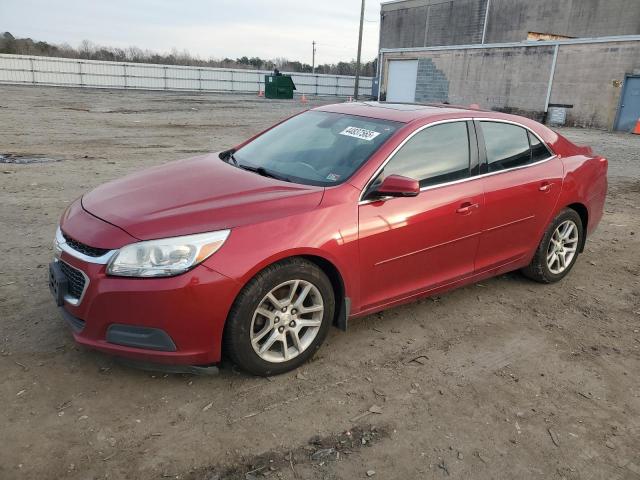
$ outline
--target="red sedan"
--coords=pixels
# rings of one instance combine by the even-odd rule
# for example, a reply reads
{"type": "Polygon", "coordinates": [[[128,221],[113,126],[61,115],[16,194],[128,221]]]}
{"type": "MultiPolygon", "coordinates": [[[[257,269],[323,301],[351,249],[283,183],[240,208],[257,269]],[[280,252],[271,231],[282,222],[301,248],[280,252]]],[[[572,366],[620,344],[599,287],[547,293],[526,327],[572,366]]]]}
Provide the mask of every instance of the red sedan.
{"type": "Polygon", "coordinates": [[[62,216],[55,243],[56,259],[50,266],[50,288],[78,343],[129,359],[174,365],[211,366],[220,361],[223,353],[246,371],[262,376],[289,371],[309,359],[320,346],[332,324],[345,330],[347,320],[517,269],[533,280],[551,284],[567,275],[602,216],[607,186],[607,160],[529,119],[498,113],[451,107],[376,103],[348,103],[321,107],[293,116],[230,150],[159,166],[100,186],[72,204],[62,216]]]}

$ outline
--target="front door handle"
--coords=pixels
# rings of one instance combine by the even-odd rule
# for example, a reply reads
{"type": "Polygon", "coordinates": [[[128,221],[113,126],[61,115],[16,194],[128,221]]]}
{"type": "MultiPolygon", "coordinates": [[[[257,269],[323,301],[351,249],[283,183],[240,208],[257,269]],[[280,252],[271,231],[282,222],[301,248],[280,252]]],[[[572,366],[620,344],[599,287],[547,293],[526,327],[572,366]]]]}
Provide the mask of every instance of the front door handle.
{"type": "Polygon", "coordinates": [[[465,215],[470,214],[473,210],[474,209],[479,207],[478,203],[464,202],[456,211],[456,213],[465,215]]]}
{"type": "Polygon", "coordinates": [[[543,181],[539,187],[539,191],[543,192],[547,192],[551,190],[552,185],[550,182],[546,182],[546,180],[544,183],[543,181]]]}

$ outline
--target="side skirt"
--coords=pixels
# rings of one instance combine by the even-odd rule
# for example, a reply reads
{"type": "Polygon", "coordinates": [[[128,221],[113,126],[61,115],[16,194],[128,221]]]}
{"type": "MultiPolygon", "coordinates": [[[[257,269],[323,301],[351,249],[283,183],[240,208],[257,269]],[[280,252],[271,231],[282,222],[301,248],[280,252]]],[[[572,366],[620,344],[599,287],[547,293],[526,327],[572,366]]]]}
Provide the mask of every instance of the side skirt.
{"type": "Polygon", "coordinates": [[[353,314],[351,318],[360,317],[400,305],[412,302],[420,298],[427,297],[448,291],[489,278],[522,268],[528,263],[523,263],[523,258],[518,258],[500,266],[483,272],[476,273],[449,283],[429,288],[383,304],[367,308],[357,313],[353,314]]]}

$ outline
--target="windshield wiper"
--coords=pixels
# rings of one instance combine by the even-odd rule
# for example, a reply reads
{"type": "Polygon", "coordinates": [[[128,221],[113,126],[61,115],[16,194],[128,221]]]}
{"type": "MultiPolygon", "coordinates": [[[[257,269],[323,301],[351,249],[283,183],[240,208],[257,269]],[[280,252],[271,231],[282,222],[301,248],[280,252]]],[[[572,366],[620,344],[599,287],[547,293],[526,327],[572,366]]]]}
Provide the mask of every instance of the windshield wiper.
{"type": "Polygon", "coordinates": [[[257,167],[246,165],[236,163],[236,167],[237,166],[242,169],[256,173],[262,176],[276,179],[284,181],[291,182],[291,181],[288,177],[277,174],[267,170],[263,167],[257,167]]]}
{"type": "Polygon", "coordinates": [[[225,157],[225,161],[228,163],[230,163],[236,166],[239,166],[238,160],[235,157],[233,152],[231,152],[225,157]]]}
{"type": "Polygon", "coordinates": [[[232,149],[220,153],[219,158],[228,163],[232,164],[237,167],[242,169],[256,173],[262,176],[276,179],[288,182],[292,182],[292,180],[285,176],[277,174],[268,170],[263,167],[256,167],[244,164],[240,164],[234,155],[236,150],[232,149]]]}
{"type": "Polygon", "coordinates": [[[227,163],[230,163],[236,166],[238,166],[238,162],[234,155],[235,151],[235,150],[231,149],[220,153],[219,158],[227,163]]]}

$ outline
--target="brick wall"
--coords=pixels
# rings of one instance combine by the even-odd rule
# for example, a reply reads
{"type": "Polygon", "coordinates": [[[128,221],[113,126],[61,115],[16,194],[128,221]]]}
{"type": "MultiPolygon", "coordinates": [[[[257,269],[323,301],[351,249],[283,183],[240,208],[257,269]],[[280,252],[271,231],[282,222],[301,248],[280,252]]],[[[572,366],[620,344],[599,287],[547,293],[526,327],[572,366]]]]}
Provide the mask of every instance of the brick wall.
{"type": "Polygon", "coordinates": [[[448,100],[449,96],[449,80],[442,70],[439,70],[431,58],[424,58],[419,60],[417,72],[415,100],[418,102],[429,103],[441,103],[448,100]]]}
{"type": "MultiPolygon", "coordinates": [[[[453,104],[468,105],[475,102],[484,108],[500,110],[523,115],[539,120],[543,118],[549,77],[555,48],[552,44],[526,47],[492,48],[395,53],[384,54],[384,63],[393,58],[419,58],[416,86],[416,102],[440,102],[447,101],[453,104]]],[[[567,122],[571,125],[608,129],[612,128],[618,106],[621,90],[619,82],[623,82],[625,74],[640,69],[640,42],[613,42],[594,44],[560,45],[550,102],[574,105],[567,112],[567,122]]],[[[386,67],[381,92],[386,92],[386,67]]]]}

